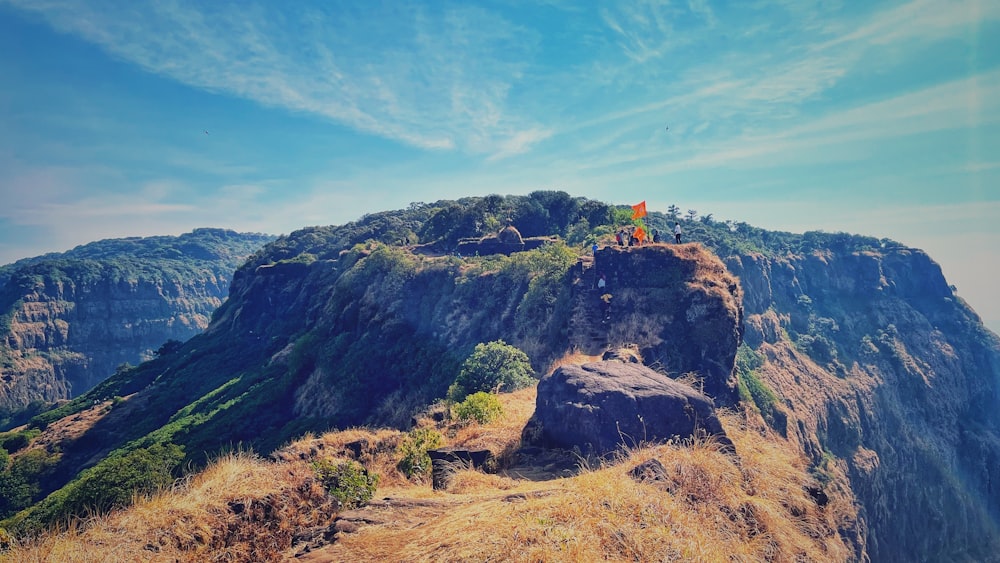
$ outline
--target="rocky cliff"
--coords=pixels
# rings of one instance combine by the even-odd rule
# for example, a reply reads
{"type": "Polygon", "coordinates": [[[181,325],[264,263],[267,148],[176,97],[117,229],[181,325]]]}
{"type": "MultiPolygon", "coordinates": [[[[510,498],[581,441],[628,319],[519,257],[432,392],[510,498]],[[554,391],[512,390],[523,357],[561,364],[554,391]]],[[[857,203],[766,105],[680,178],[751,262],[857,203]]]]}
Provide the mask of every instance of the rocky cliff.
{"type": "Polygon", "coordinates": [[[830,479],[845,475],[861,508],[858,542],[873,561],[996,561],[1000,540],[997,526],[1000,502],[1000,344],[968,306],[951,291],[938,265],[920,250],[896,247],[877,250],[839,252],[823,251],[774,257],[750,254],[729,258],[728,267],[740,277],[745,292],[746,340],[763,361],[755,373],[778,394],[787,421],[780,429],[811,458],[818,475],[830,479]]]}
{"type": "MultiPolygon", "coordinates": [[[[561,244],[505,256],[460,257],[449,254],[447,242],[485,233],[466,232],[509,210],[521,233],[570,237],[572,225],[601,234],[599,212],[585,218],[582,205],[560,213],[560,222],[544,223],[540,201],[567,203],[564,197],[536,197],[416,205],[411,212],[387,213],[341,227],[305,229],[276,241],[235,272],[231,295],[215,314],[209,329],[175,350],[107,380],[76,402],[35,418],[39,428],[80,411],[96,398],[129,397],[77,441],[62,443],[61,473],[68,476],[124,444],[174,443],[185,446],[189,459],[239,441],[266,453],[301,432],[366,423],[404,425],[415,407],[441,396],[474,344],[501,338],[527,352],[538,369],[567,352],[593,354],[630,344],[646,363],[675,377],[691,371],[717,403],[758,410],[780,439],[792,441],[810,461],[813,475],[833,500],[857,505],[859,519],[842,522],[839,532],[853,543],[855,559],[881,561],[992,561],[1000,551],[1000,492],[1000,342],[947,284],[938,266],[924,252],[873,239],[844,235],[772,233],[740,224],[690,223],[685,229],[694,244],[653,246],[629,250],[607,247],[584,259],[561,244]],[[399,233],[419,233],[422,250],[385,243],[406,238],[399,233]],[[605,274],[606,287],[597,288],[598,272],[605,274]]],[[[651,213],[648,227],[664,229],[667,221],[651,213]]]]}
{"type": "Polygon", "coordinates": [[[202,229],[177,237],[155,237],[96,242],[63,254],[24,260],[3,268],[0,300],[0,410],[16,410],[35,400],[48,402],[80,395],[113,373],[123,364],[136,364],[149,359],[168,340],[184,341],[207,327],[211,314],[226,298],[231,275],[242,260],[274,237],[211,229],[202,229]]]}

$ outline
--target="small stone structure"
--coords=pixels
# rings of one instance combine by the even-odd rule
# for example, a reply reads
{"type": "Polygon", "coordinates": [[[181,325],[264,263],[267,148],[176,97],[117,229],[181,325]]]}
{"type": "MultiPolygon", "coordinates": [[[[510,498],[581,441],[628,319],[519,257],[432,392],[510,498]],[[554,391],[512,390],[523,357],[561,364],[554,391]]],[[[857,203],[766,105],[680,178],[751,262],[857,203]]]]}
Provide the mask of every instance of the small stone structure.
{"type": "Polygon", "coordinates": [[[557,237],[551,236],[523,238],[518,230],[512,225],[506,227],[496,234],[478,238],[465,238],[459,240],[457,251],[460,256],[473,256],[478,255],[482,256],[500,254],[509,255],[515,252],[525,251],[538,248],[547,243],[556,241],[557,237]]]}

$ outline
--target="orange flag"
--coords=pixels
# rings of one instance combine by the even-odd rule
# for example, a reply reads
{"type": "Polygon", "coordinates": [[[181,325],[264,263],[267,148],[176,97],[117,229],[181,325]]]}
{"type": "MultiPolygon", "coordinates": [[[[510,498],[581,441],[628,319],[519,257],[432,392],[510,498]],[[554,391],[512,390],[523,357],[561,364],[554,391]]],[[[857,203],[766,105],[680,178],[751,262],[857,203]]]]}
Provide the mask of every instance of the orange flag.
{"type": "Polygon", "coordinates": [[[647,215],[646,208],[646,203],[647,202],[643,201],[636,205],[631,206],[633,210],[632,219],[635,219],[643,217],[647,215]]]}
{"type": "Polygon", "coordinates": [[[643,242],[646,236],[646,234],[642,227],[637,227],[634,232],[634,237],[641,243],[643,242]]]}

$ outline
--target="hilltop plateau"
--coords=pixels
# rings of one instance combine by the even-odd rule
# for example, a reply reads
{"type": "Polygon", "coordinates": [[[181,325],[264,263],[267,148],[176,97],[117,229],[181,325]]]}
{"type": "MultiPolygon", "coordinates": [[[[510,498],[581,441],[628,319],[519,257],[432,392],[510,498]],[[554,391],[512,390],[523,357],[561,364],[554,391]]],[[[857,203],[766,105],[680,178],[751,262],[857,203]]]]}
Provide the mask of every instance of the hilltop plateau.
{"type": "MultiPolygon", "coordinates": [[[[649,233],[683,220],[687,243],[618,247],[614,231],[635,223],[633,211],[552,191],[524,196],[491,196],[433,203],[363,217],[343,226],[307,228],[279,238],[250,257],[233,275],[231,290],[205,331],[137,366],[124,369],[80,396],[5,434],[4,523],[23,555],[58,549],[142,553],[140,559],[195,560],[207,553],[230,554],[237,560],[463,560],[471,557],[560,560],[714,559],[723,554],[751,560],[991,561],[1000,553],[1000,494],[1000,342],[947,283],[938,265],[923,252],[889,240],[838,233],[780,233],[670,210],[640,218],[649,233]],[[591,363],[605,356],[645,366],[711,400],[729,444],[700,434],[664,442],[630,430],[618,455],[600,457],[580,448],[569,465],[532,439],[530,417],[546,398],[502,393],[499,420],[459,422],[461,407],[485,413],[493,391],[524,385],[524,376],[552,378],[562,363],[591,363]],[[461,471],[444,490],[429,489],[430,463],[417,456],[444,446],[489,449],[494,460],[480,471],[461,471]],[[316,488],[353,463],[365,469],[347,481],[379,482],[374,502],[335,501],[316,488]],[[34,544],[20,538],[93,510],[111,515],[34,544]],[[665,470],[652,484],[625,475],[652,458],[665,470]],[[156,525],[159,512],[185,523],[176,534],[156,525]],[[123,528],[136,538],[109,547],[104,535],[123,528]],[[487,391],[478,407],[465,391],[487,391]],[[195,471],[170,492],[163,490],[188,471],[195,471]],[[504,373],[484,387],[476,377],[504,373]],[[488,361],[492,352],[507,354],[499,365],[488,361]]],[[[577,401],[581,411],[610,412],[610,405],[577,401]]]]}

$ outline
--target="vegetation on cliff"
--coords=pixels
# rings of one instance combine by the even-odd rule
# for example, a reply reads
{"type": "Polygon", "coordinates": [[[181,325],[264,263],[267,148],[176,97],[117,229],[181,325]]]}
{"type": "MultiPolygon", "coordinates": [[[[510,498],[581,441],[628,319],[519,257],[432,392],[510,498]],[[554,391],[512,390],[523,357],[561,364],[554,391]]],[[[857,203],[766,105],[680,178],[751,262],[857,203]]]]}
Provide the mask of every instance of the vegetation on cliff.
{"type": "Polygon", "coordinates": [[[226,296],[233,271],[253,252],[275,237],[259,234],[243,234],[220,229],[199,229],[183,235],[105,240],[81,246],[67,252],[25,259],[0,268],[0,424],[22,423],[26,418],[23,411],[36,412],[41,404],[80,395],[111,374],[122,364],[137,364],[153,356],[153,351],[169,339],[184,340],[204,329],[211,314],[226,296]]]}
{"type": "MultiPolygon", "coordinates": [[[[780,493],[762,494],[761,482],[745,487],[758,453],[737,467],[709,452],[694,465],[677,465],[675,456],[701,455],[697,447],[638,455],[656,458],[705,490],[692,494],[706,502],[699,519],[679,515],[669,526],[643,514],[668,514],[683,496],[644,496],[650,503],[615,504],[572,493],[574,506],[593,501],[601,515],[616,514],[629,537],[617,536],[597,523],[597,515],[564,506],[555,513],[534,502],[535,484],[489,481],[519,491],[526,511],[503,512],[504,501],[472,486],[472,495],[520,524],[497,550],[511,549],[527,532],[541,551],[523,551],[524,558],[553,554],[585,537],[610,558],[714,553],[705,549],[705,541],[747,556],[803,554],[814,559],[989,559],[1000,539],[989,524],[1000,511],[990,483],[1000,482],[996,366],[1000,365],[1000,344],[945,282],[939,268],[922,253],[892,241],[823,232],[797,236],[692,214],[683,218],[686,238],[696,242],[649,253],[662,266],[689,255],[704,266],[704,280],[677,279],[678,300],[713,295],[736,303],[720,312],[743,322],[725,338],[735,357],[709,359],[717,377],[731,377],[738,417],[726,419],[726,431],[742,452],[762,452],[792,472],[777,473],[777,467],[758,467],[782,492],[781,508],[767,504],[780,493]],[[816,495],[806,509],[798,500],[807,481],[816,495]],[[837,507],[814,512],[815,499],[824,496],[837,507]],[[673,545],[677,552],[652,547],[671,540],[695,542],[673,545]],[[932,533],[923,517],[948,533],[932,533]],[[706,535],[684,536],[700,525],[706,535]]],[[[97,474],[110,475],[105,464],[139,450],[184,453],[180,467],[202,468],[219,453],[242,446],[290,460],[282,446],[307,433],[361,425],[394,429],[390,445],[358,461],[381,478],[381,487],[406,489],[424,480],[422,449],[396,447],[408,439],[424,444],[438,431],[448,444],[477,445],[455,438],[464,431],[486,440],[478,425],[424,428],[420,436],[404,432],[416,412],[446,395],[477,346],[501,339],[526,355],[534,371],[544,373],[577,339],[571,320],[604,326],[578,307],[597,280],[585,277],[590,244],[610,242],[629,211],[557,192],[412,204],[408,209],[369,215],[345,226],[313,227],[287,235],[254,254],[235,274],[230,297],[214,314],[209,330],[179,346],[170,346],[149,362],[123,369],[85,395],[33,417],[24,446],[9,455],[5,475],[19,475],[20,504],[68,497],[92,466],[97,474]],[[553,243],[510,255],[456,255],[460,240],[494,233],[507,223],[525,236],[555,235],[553,243]]],[[[614,337],[643,336],[646,348],[662,352],[648,357],[668,372],[669,362],[697,347],[697,358],[713,354],[710,330],[688,345],[663,338],[649,325],[696,321],[709,310],[693,300],[682,308],[646,295],[650,283],[673,279],[675,271],[663,272],[614,289],[628,315],[611,319],[614,337]]],[[[6,521],[15,530],[40,529],[52,514],[67,514],[44,502],[6,521]]],[[[224,549],[243,539],[165,537],[164,544],[224,549]]],[[[581,488],[615,495],[643,494],[601,488],[622,466],[600,468],[581,488]]],[[[320,452],[348,436],[371,444],[383,440],[347,432],[309,440],[320,452]]],[[[648,228],[666,232],[677,211],[648,214],[648,228]]],[[[605,262],[626,271],[644,258],[608,252],[605,262]]],[[[431,536],[422,545],[464,545],[453,536],[431,536]]],[[[670,374],[704,389],[704,374],[670,374]]],[[[376,549],[360,535],[344,544],[376,549]]],[[[482,514],[470,507],[455,512],[468,516],[482,514]]],[[[600,348],[611,343],[606,334],[596,340],[600,348]]]]}
{"type": "MultiPolygon", "coordinates": [[[[810,481],[806,460],[787,442],[769,432],[752,416],[730,413],[723,421],[741,454],[739,464],[710,441],[661,445],[641,444],[612,463],[580,467],[570,478],[530,480],[516,474],[486,475],[473,471],[459,471],[445,492],[431,490],[426,480],[408,478],[400,467],[397,447],[408,435],[400,431],[355,429],[304,437],[280,448],[270,460],[246,451],[222,455],[170,490],[142,497],[129,509],[71,524],[68,530],[47,533],[29,541],[16,540],[1,560],[25,562],[55,560],[71,556],[77,561],[104,561],[110,556],[131,560],[195,561],[213,558],[241,561],[278,561],[298,555],[326,561],[459,561],[463,560],[590,561],[727,560],[735,556],[748,560],[786,560],[841,561],[850,559],[851,547],[837,529],[856,515],[845,497],[836,497],[821,507],[805,491],[810,481]],[[365,510],[348,513],[337,509],[336,497],[321,489],[328,468],[349,467],[358,462],[379,477],[376,496],[382,499],[365,510]],[[666,468],[664,482],[637,482],[628,472],[653,459],[666,468]]],[[[516,448],[520,431],[533,411],[534,387],[498,396],[506,415],[486,425],[420,419],[419,425],[447,437],[447,446],[504,451],[516,448]]],[[[364,496],[371,478],[356,472],[348,487],[364,496]]]]}

